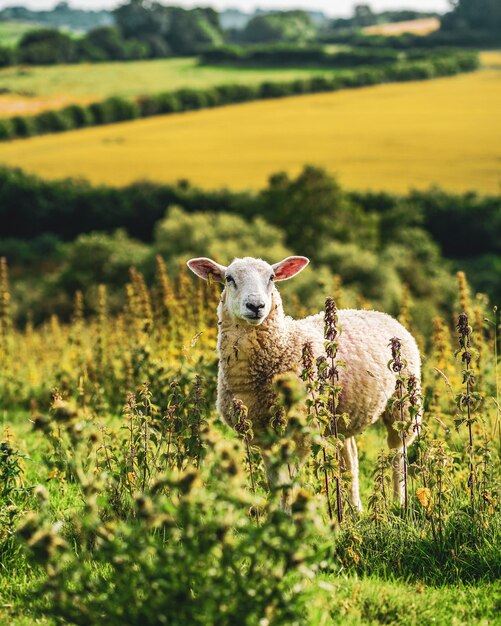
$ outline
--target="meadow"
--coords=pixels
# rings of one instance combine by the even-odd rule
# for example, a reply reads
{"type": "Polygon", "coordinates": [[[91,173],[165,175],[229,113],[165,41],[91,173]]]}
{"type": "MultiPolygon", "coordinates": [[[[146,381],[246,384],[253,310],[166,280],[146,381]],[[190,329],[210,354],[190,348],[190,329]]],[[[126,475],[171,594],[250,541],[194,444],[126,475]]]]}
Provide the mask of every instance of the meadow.
{"type": "Polygon", "coordinates": [[[27,22],[4,22],[0,21],[0,46],[7,47],[13,47],[16,45],[26,32],[34,29],[34,24],[27,22]]]}
{"type": "Polygon", "coordinates": [[[326,69],[284,69],[266,68],[250,69],[200,66],[195,57],[155,60],[48,66],[44,67],[14,67],[0,69],[0,88],[9,90],[10,94],[0,97],[0,117],[61,107],[73,102],[87,103],[111,96],[130,97],[151,94],[183,88],[203,88],[223,84],[247,84],[256,85],[265,81],[289,81],[310,76],[326,75],[326,69]]]}
{"type": "Polygon", "coordinates": [[[121,186],[139,179],[171,182],[185,177],[189,171],[191,181],[206,188],[254,189],[262,186],[271,172],[282,169],[294,175],[306,161],[324,167],[349,188],[403,192],[436,184],[453,191],[477,190],[483,193],[498,193],[500,188],[499,146],[501,142],[501,80],[500,53],[483,54],[484,68],[475,73],[423,82],[381,85],[354,90],[265,101],[124,123],[66,133],[62,136],[47,136],[0,144],[0,160],[6,165],[19,167],[47,178],[83,177],[92,182],[121,186]]]}
{"type": "MultiPolygon", "coordinates": [[[[141,273],[132,268],[123,312],[110,314],[106,287],[95,285],[98,301],[91,309],[77,292],[71,323],[53,316],[40,326],[14,327],[7,266],[1,261],[0,337],[1,345],[0,389],[2,500],[0,619],[14,626],[33,624],[94,624],[106,618],[106,624],[324,624],[459,625],[496,623],[501,597],[498,581],[501,570],[499,543],[499,379],[497,349],[499,316],[481,299],[472,299],[463,275],[459,275],[454,317],[436,319],[424,358],[425,429],[409,453],[409,509],[392,505],[388,494],[391,457],[384,451],[384,431],[377,424],[359,438],[364,514],[358,515],[346,502],[348,477],[336,463],[335,446],[326,439],[315,439],[311,460],[300,474],[301,488],[288,515],[279,509],[280,492],[267,490],[259,455],[251,445],[243,414],[239,435],[221,424],[214,411],[217,286],[194,283],[183,270],[174,281],[159,257],[156,276],[148,286],[141,273]],[[324,479],[340,480],[344,517],[342,524],[328,518],[324,479]],[[467,314],[472,326],[456,328],[460,311],[467,314]]],[[[323,402],[313,387],[300,388],[291,380],[276,388],[285,425],[270,428],[277,463],[294,463],[294,452],[287,439],[297,427],[306,435],[316,416],[299,417],[307,394],[323,402]]],[[[403,301],[399,319],[412,330],[412,315],[403,301]]],[[[298,314],[309,312],[297,303],[289,311],[298,314]]],[[[336,296],[340,303],[346,295],[338,284],[336,296]]],[[[306,382],[310,365],[302,363],[306,382]]]]}

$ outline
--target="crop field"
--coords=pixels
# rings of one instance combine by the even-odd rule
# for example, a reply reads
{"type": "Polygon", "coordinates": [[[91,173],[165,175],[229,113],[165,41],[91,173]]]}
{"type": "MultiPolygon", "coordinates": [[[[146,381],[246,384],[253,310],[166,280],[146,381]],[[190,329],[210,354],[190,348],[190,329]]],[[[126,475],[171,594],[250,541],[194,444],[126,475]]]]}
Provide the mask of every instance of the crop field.
{"type": "Polygon", "coordinates": [[[383,24],[367,27],[363,29],[364,33],[371,35],[397,36],[406,33],[411,33],[421,35],[426,35],[439,29],[440,27],[440,21],[436,18],[424,18],[421,19],[383,24]]]}
{"type": "Polygon", "coordinates": [[[52,179],[74,176],[86,178],[93,182],[121,186],[138,179],[172,181],[188,177],[192,182],[208,188],[227,187],[234,189],[261,187],[270,173],[281,169],[295,174],[306,161],[322,166],[338,177],[344,186],[359,189],[380,189],[400,192],[437,184],[454,191],[473,189],[485,193],[498,193],[501,185],[501,53],[488,53],[483,56],[485,68],[472,74],[423,82],[384,85],[329,94],[310,95],[156,118],[0,144],[0,161],[52,179]]]}
{"type": "Polygon", "coordinates": [[[145,61],[117,62],[39,67],[15,67],[0,69],[0,89],[9,90],[9,96],[0,96],[0,117],[61,107],[71,102],[86,103],[115,95],[129,97],[174,90],[186,87],[201,88],[222,84],[256,84],[266,81],[288,81],[308,76],[325,74],[325,69],[278,69],[270,68],[246,69],[200,66],[194,57],[145,61]]]}

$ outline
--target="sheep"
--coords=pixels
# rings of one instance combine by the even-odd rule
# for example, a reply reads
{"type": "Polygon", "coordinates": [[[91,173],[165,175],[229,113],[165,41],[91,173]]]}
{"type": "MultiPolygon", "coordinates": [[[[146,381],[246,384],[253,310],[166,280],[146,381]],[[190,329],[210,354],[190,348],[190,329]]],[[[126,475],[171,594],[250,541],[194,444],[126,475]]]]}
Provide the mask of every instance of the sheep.
{"type": "MultiPolygon", "coordinates": [[[[249,257],[237,258],[227,267],[207,258],[193,258],[187,264],[191,271],[204,280],[211,279],[225,284],[218,308],[219,327],[217,348],[219,359],[217,409],[224,421],[230,425],[234,398],[245,403],[257,440],[269,424],[276,397],[273,382],[278,375],[290,373],[299,374],[303,347],[308,341],[316,358],[325,354],[324,313],[296,320],[284,314],[281,298],[275,283],[294,277],[310,263],[306,257],[292,256],[272,265],[262,260],[249,257]]],[[[398,501],[403,502],[403,466],[401,437],[393,425],[400,417],[398,410],[388,402],[395,393],[395,374],[388,368],[390,339],[397,336],[401,341],[401,352],[405,365],[404,373],[416,377],[418,399],[420,388],[420,354],[414,338],[399,322],[385,313],[366,310],[342,309],[337,311],[340,332],[337,358],[346,365],[339,370],[342,389],[339,401],[339,412],[348,414],[349,423],[339,422],[339,433],[345,437],[341,454],[344,467],[351,474],[350,499],[353,506],[361,510],[358,476],[358,455],[355,437],[381,417],[387,432],[388,447],[397,452],[393,464],[393,492],[398,501]]],[[[420,408],[407,438],[408,445],[416,436],[421,417],[420,408]]]]}

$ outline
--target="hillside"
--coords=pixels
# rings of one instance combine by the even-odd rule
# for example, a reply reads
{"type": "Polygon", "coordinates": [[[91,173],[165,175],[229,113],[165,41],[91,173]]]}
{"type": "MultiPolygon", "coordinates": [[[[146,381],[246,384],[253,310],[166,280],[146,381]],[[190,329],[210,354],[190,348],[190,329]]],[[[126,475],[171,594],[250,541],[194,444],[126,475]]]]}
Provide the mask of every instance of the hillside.
{"type": "Polygon", "coordinates": [[[320,165],[337,175],[342,185],[355,189],[373,189],[403,192],[411,188],[424,188],[437,184],[454,191],[477,190],[483,193],[499,192],[501,129],[501,67],[494,62],[500,56],[492,53],[485,57],[490,67],[472,74],[424,82],[384,85],[342,92],[289,98],[276,101],[266,101],[138,121],[8,143],[0,146],[0,160],[6,165],[17,166],[49,178],[82,176],[95,183],[122,185],[143,178],[161,181],[173,181],[188,176],[196,184],[210,188],[226,186],[235,189],[260,187],[271,172],[282,169],[296,173],[306,161],[320,165]]]}

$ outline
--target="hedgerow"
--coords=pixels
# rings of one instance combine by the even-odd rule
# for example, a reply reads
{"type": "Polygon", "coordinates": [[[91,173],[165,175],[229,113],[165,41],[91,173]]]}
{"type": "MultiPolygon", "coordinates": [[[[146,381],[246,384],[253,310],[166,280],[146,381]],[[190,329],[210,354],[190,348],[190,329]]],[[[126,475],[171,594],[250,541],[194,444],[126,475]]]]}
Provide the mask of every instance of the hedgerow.
{"type": "MultiPolygon", "coordinates": [[[[327,92],[397,81],[425,80],[441,76],[448,76],[477,69],[479,62],[478,55],[467,52],[450,52],[439,56],[435,54],[416,60],[408,60],[389,63],[387,58],[382,55],[383,62],[376,64],[355,63],[362,66],[337,71],[331,75],[302,79],[286,82],[264,82],[256,86],[224,85],[203,89],[184,88],[177,91],[145,96],[132,100],[116,96],[85,106],[73,105],[64,109],[41,113],[34,116],[18,116],[10,120],[12,126],[0,119],[0,141],[23,138],[48,133],[61,132],[86,126],[116,123],[154,115],[171,114],[269,98],[280,98],[298,94],[327,92]]],[[[353,64],[353,52],[349,52],[340,67],[346,67],[353,64]]],[[[359,58],[369,62],[372,52],[368,54],[357,53],[359,58]]]]}

